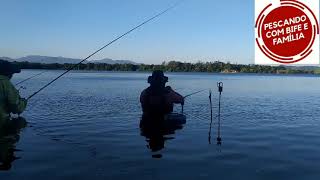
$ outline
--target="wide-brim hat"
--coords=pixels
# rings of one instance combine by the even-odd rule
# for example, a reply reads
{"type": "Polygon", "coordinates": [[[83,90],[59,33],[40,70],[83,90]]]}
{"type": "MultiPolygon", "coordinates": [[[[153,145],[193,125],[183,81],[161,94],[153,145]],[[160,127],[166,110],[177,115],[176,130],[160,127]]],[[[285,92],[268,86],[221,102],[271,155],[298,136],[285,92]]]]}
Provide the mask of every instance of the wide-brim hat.
{"type": "Polygon", "coordinates": [[[153,70],[152,76],[149,76],[148,79],[148,83],[156,82],[160,82],[164,83],[168,82],[168,78],[166,75],[165,77],[163,71],[159,70],[155,70],[154,72],[153,70]]]}
{"type": "Polygon", "coordinates": [[[22,70],[15,65],[9,62],[4,60],[0,60],[0,74],[5,75],[10,75],[16,73],[20,73],[21,71],[22,70]]]}

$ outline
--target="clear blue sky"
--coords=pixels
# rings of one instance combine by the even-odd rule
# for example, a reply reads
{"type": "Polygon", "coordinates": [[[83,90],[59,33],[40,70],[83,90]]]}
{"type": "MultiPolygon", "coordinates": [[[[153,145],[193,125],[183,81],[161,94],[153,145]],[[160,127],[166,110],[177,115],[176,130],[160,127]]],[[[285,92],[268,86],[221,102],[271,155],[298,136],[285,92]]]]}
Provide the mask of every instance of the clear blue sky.
{"type": "MultiPolygon", "coordinates": [[[[59,56],[78,58],[83,58],[109,41],[146,19],[173,4],[175,0],[49,0],[0,0],[0,56],[6,56],[15,58],[27,55],[36,55],[59,56]]],[[[176,60],[188,62],[218,60],[249,64],[253,63],[254,53],[254,1],[244,0],[230,0],[226,1],[208,0],[186,0],[185,2],[169,12],[122,39],[93,57],[93,59],[107,58],[118,59],[127,59],[145,63],[159,63],[163,61],[176,60]]]]}

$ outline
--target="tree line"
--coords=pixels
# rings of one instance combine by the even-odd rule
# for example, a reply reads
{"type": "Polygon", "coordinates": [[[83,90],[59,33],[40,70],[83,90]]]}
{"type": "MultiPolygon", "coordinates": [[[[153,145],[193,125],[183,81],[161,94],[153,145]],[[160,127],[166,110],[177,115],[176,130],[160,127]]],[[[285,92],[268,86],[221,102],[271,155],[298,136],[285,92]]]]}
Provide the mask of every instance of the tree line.
{"type": "MultiPolygon", "coordinates": [[[[201,72],[224,73],[266,73],[289,74],[314,74],[318,72],[311,70],[305,70],[289,68],[285,66],[274,66],[256,65],[252,65],[234,64],[221,62],[217,61],[213,62],[204,62],[190,63],[175,61],[171,61],[169,62],[164,62],[161,64],[109,64],[99,63],[101,64],[88,63],[77,65],[73,70],[84,70],[107,71],[145,71],[162,70],[166,72],[201,72]]],[[[65,70],[71,68],[75,64],[64,63],[66,64],[59,64],[57,63],[51,64],[35,63],[25,62],[14,62],[19,68],[24,69],[37,69],[60,70],[65,70]]]]}

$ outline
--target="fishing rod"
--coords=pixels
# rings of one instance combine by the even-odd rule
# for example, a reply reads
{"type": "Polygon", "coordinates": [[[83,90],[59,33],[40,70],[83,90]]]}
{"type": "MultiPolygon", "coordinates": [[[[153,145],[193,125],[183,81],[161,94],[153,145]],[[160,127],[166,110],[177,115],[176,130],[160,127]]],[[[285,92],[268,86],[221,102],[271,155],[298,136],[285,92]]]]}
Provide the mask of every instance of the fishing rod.
{"type": "Polygon", "coordinates": [[[38,76],[39,76],[44,73],[48,71],[43,71],[39,73],[38,73],[27,78],[15,84],[16,86],[25,82],[38,76]]]}
{"type": "Polygon", "coordinates": [[[74,65],[67,69],[67,70],[44,86],[37,91],[35,92],[27,98],[27,100],[31,99],[34,96],[50,85],[57,80],[79,65],[83,62],[87,60],[105,48],[109,46],[130,33],[144,25],[169,11],[177,6],[185,0],[181,0],[179,1],[178,1],[174,4],[166,9],[155,15],[139,24],[123,34],[117,37],[116,38],[100,48],[82,60],[77,64],[74,65]]]}
{"type": "Polygon", "coordinates": [[[47,72],[49,72],[49,70],[45,70],[47,71],[43,71],[37,74],[31,76],[15,84],[16,86],[25,82],[36,77],[41,75],[47,72]]]}
{"type": "Polygon", "coordinates": [[[222,82],[218,82],[217,85],[219,93],[219,99],[218,114],[218,130],[217,141],[217,145],[221,145],[222,142],[220,141],[222,141],[220,129],[221,129],[221,120],[220,122],[221,118],[221,94],[223,90],[223,84],[222,82]]]}
{"type": "MultiPolygon", "coordinates": [[[[190,94],[184,96],[183,99],[184,99],[190,96],[197,94],[206,90],[207,89],[202,89],[204,90],[197,91],[190,94]]],[[[182,105],[182,115],[184,111],[184,103],[180,105],[182,105]]]]}
{"type": "Polygon", "coordinates": [[[197,91],[190,94],[186,95],[183,97],[184,99],[190,96],[197,94],[206,90],[208,89],[202,89],[204,90],[197,91]]]}

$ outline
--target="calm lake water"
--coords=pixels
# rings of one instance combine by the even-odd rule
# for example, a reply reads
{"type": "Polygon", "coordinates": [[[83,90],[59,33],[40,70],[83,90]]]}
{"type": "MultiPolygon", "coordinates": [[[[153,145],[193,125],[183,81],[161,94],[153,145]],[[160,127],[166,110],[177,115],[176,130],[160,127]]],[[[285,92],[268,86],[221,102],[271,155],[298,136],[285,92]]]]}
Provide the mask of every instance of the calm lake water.
{"type": "MultiPolygon", "coordinates": [[[[184,111],[187,117],[187,122],[182,129],[175,131],[175,134],[168,135],[163,149],[157,152],[150,151],[145,137],[140,135],[139,123],[141,115],[139,99],[140,92],[149,85],[146,81],[149,73],[87,72],[71,72],[29,101],[28,108],[23,114],[30,125],[20,133],[20,139],[16,146],[15,156],[21,158],[13,162],[10,171],[0,171],[0,179],[146,179],[208,179],[281,180],[286,179],[295,180],[320,180],[320,79],[316,76],[256,75],[185,73],[168,73],[169,85],[184,95],[203,89],[213,89],[213,113],[217,115],[218,95],[216,82],[223,81],[221,128],[222,146],[216,146],[217,128],[217,120],[215,116],[212,131],[212,144],[207,143],[210,120],[209,100],[207,91],[188,97],[185,104],[184,111]],[[163,158],[152,158],[153,154],[161,154],[163,158]]],[[[62,71],[51,71],[25,83],[26,89],[21,89],[22,96],[27,96],[58,75],[62,71]]],[[[29,70],[16,75],[12,81],[16,82],[41,71],[29,70]]],[[[180,112],[181,108],[178,104],[174,110],[180,112]]]]}

